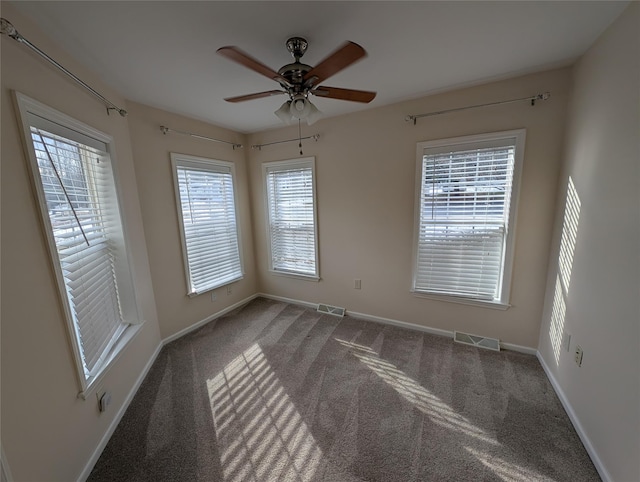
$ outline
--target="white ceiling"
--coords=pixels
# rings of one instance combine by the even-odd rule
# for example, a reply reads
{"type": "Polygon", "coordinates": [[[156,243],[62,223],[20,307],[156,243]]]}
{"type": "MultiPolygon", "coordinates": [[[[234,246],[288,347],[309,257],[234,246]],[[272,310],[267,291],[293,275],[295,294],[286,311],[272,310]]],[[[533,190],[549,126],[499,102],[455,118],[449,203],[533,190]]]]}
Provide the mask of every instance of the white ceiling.
{"type": "MultiPolygon", "coordinates": [[[[298,1],[294,2],[132,1],[31,2],[21,1],[12,3],[75,58],[101,76],[105,82],[129,99],[246,133],[281,126],[273,113],[287,97],[278,96],[236,104],[227,103],[222,98],[279,88],[277,84],[216,54],[218,47],[234,44],[275,70],[292,61],[284,42],[291,36],[304,36],[310,43],[303,61],[313,66],[349,39],[365,47],[369,56],[326,81],[329,86],[378,91],[376,99],[368,105],[315,97],[314,102],[327,117],[419,97],[424,94],[569,64],[581,55],[629,3],[610,1],[466,2],[298,1]]],[[[19,32],[28,37],[11,18],[7,18],[19,32]]]]}

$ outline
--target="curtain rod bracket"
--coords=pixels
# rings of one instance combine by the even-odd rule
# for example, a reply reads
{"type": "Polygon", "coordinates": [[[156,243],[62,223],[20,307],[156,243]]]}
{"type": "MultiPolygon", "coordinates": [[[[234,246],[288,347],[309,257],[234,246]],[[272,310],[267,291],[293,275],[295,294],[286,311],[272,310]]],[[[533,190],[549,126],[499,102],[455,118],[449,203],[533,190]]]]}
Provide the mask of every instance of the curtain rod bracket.
{"type": "Polygon", "coordinates": [[[107,106],[106,108],[107,110],[107,114],[110,115],[110,111],[113,110],[117,111],[120,115],[121,117],[125,117],[129,114],[128,113],[125,109],[119,109],[115,107],[111,107],[107,106]]]}

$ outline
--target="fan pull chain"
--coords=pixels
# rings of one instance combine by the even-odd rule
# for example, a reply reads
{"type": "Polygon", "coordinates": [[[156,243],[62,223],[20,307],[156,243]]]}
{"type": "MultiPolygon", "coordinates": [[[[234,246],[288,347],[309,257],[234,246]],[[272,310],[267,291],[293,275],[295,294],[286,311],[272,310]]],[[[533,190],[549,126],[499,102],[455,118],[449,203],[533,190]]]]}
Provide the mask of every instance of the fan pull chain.
{"type": "Polygon", "coordinates": [[[302,141],[301,134],[301,121],[302,120],[298,119],[299,129],[299,142],[300,154],[302,157],[303,153],[302,148],[302,144],[301,139],[302,141]]]}

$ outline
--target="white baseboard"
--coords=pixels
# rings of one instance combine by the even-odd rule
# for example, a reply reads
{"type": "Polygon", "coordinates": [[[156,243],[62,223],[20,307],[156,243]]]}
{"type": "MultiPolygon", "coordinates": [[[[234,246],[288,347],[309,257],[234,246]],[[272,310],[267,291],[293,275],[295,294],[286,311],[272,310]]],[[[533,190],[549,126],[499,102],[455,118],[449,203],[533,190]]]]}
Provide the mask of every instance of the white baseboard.
{"type": "Polygon", "coordinates": [[[251,301],[257,297],[263,295],[254,294],[228,307],[213,314],[202,320],[197,322],[162,340],[162,344],[163,346],[171,342],[176,340],[189,333],[216,319],[251,301]]]}
{"type": "MultiPolygon", "coordinates": [[[[446,337],[453,338],[453,331],[434,328],[398,320],[381,317],[369,314],[346,310],[346,314],[354,318],[365,320],[408,329],[446,337]]],[[[269,299],[299,305],[310,308],[316,309],[319,304],[263,293],[259,293],[255,296],[260,296],[269,299]]],[[[531,355],[537,355],[537,349],[520,345],[500,342],[502,349],[519,352],[531,355]]]]}
{"type": "Polygon", "coordinates": [[[276,301],[279,301],[288,303],[302,306],[313,309],[317,309],[318,305],[317,303],[312,303],[304,301],[292,299],[264,293],[259,293],[255,296],[262,297],[276,301]]]}
{"type": "Polygon", "coordinates": [[[163,347],[162,341],[157,347],[133,385],[120,409],[112,421],[86,465],[77,481],[81,482],[86,481],[115,430],[143,381],[163,347]]]}
{"type": "Polygon", "coordinates": [[[355,312],[347,310],[346,314],[354,318],[375,322],[388,325],[395,326],[416,331],[426,332],[426,333],[453,338],[453,331],[438,329],[407,322],[377,316],[363,313],[355,312]]]}
{"type": "Polygon", "coordinates": [[[536,355],[545,372],[545,373],[556,393],[569,417],[575,429],[603,482],[611,482],[612,478],[600,459],[589,438],[583,428],[578,417],[563,391],[560,385],[555,378],[539,351],[537,351],[536,355]]]}
{"type": "Polygon", "coordinates": [[[500,342],[500,347],[506,350],[514,351],[530,355],[536,356],[538,352],[536,348],[533,348],[515,344],[500,342]]]}

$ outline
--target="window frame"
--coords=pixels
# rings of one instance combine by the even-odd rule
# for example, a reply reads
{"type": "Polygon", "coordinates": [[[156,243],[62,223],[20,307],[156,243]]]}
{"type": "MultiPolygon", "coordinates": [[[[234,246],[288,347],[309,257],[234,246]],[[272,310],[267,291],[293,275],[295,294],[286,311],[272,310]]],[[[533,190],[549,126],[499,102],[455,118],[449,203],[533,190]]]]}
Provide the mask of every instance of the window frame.
{"type": "Polygon", "coordinates": [[[214,290],[243,279],[245,274],[242,250],[242,243],[241,230],[238,213],[238,198],[235,166],[233,162],[175,153],[170,153],[172,174],[174,182],[174,188],[181,243],[181,247],[187,292],[188,297],[194,297],[214,290]],[[233,192],[234,214],[236,229],[236,235],[240,273],[238,277],[218,283],[214,282],[200,291],[191,289],[193,285],[187,247],[187,241],[185,233],[184,219],[182,209],[182,201],[180,195],[180,187],[178,175],[178,167],[188,167],[209,172],[217,172],[228,171],[231,176],[233,192]]]}
{"type": "Polygon", "coordinates": [[[526,129],[511,130],[450,138],[419,142],[416,148],[416,179],[414,199],[414,224],[411,292],[418,297],[504,310],[510,307],[510,301],[515,244],[518,204],[523,166],[526,134],[526,129]],[[415,288],[418,272],[418,257],[420,229],[421,200],[423,168],[423,157],[428,149],[437,150],[450,147],[452,152],[464,150],[479,144],[504,141],[513,138],[514,152],[514,160],[508,218],[506,225],[507,234],[503,238],[503,256],[498,289],[500,295],[492,300],[484,300],[466,296],[431,292],[415,288]]]}
{"type": "Polygon", "coordinates": [[[34,191],[52,269],[53,269],[68,336],[72,351],[79,388],[78,398],[86,399],[95,389],[125,348],[140,331],[144,322],[135,282],[135,274],[133,265],[126,219],[124,215],[115,145],[113,137],[42,103],[14,90],[14,95],[32,187],[34,191]],[[110,161],[113,179],[112,192],[113,200],[117,205],[117,212],[119,220],[119,233],[109,241],[115,241],[114,267],[117,293],[120,300],[120,311],[125,326],[121,333],[110,341],[114,344],[106,353],[95,369],[95,374],[86,376],[83,358],[83,351],[75,324],[73,310],[68,299],[67,290],[49,211],[39,169],[38,161],[31,134],[31,116],[39,118],[36,123],[41,122],[56,131],[51,133],[76,142],[92,147],[103,144],[110,161]]]}
{"type": "Polygon", "coordinates": [[[305,158],[266,162],[262,164],[266,228],[268,259],[268,268],[269,272],[276,275],[296,278],[309,281],[320,281],[320,275],[318,234],[317,201],[315,156],[303,157],[305,158]],[[300,168],[310,168],[312,176],[313,219],[314,235],[314,254],[315,272],[311,274],[305,272],[290,270],[278,269],[274,267],[272,245],[271,214],[271,210],[268,181],[269,172],[276,171],[286,172],[285,171],[298,169],[300,168]]]}

